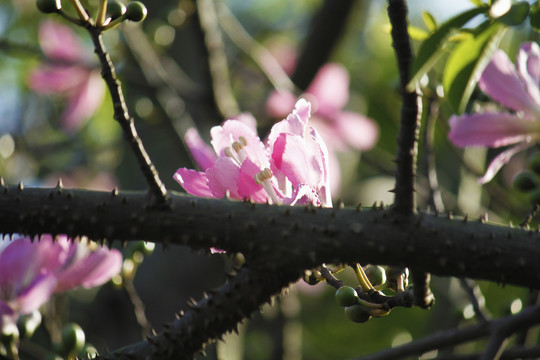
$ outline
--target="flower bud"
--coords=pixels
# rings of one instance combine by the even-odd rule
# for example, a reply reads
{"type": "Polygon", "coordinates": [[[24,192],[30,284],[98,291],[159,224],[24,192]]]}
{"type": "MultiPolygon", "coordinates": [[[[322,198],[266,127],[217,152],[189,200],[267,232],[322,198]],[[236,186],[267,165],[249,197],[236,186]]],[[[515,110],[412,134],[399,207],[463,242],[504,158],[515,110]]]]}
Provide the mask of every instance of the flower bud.
{"type": "Polygon", "coordinates": [[[345,312],[347,317],[352,321],[358,323],[362,323],[368,321],[371,317],[370,310],[367,308],[363,306],[359,305],[354,305],[345,308],[345,312]]]}
{"type": "Polygon", "coordinates": [[[144,4],[138,1],[133,1],[128,4],[126,9],[125,18],[130,21],[139,22],[145,19],[147,15],[147,9],[144,4]]]}
{"type": "Polygon", "coordinates": [[[114,20],[122,16],[126,13],[126,7],[121,1],[117,0],[109,0],[107,6],[107,15],[113,20],[114,20]]]}
{"type": "Polygon", "coordinates": [[[62,7],[61,2],[61,0],[36,0],[36,3],[37,7],[41,12],[46,13],[56,13],[60,11],[62,7]]]}
{"type": "Polygon", "coordinates": [[[527,162],[529,170],[530,169],[536,174],[540,175],[540,153],[537,152],[537,153],[532,154],[528,159],[527,162]]]}
{"type": "Polygon", "coordinates": [[[370,281],[373,286],[378,286],[384,284],[385,284],[387,279],[385,270],[383,267],[376,265],[369,265],[364,268],[364,272],[370,281]]]}
{"type": "Polygon", "coordinates": [[[73,357],[83,349],[85,344],[85,334],[82,328],[78,324],[74,323],[71,323],[64,326],[62,330],[62,340],[58,349],[58,352],[62,355],[66,357],[73,357]]]}
{"type": "Polygon", "coordinates": [[[35,331],[41,323],[42,318],[41,314],[38,309],[32,312],[33,313],[22,315],[20,316],[17,322],[17,326],[19,331],[20,336],[22,339],[26,339],[31,338],[35,331]]]}
{"type": "Polygon", "coordinates": [[[339,306],[348,307],[358,304],[358,296],[355,289],[349,286],[343,286],[338,289],[337,290],[335,294],[335,299],[339,306]]]}
{"type": "Polygon", "coordinates": [[[513,182],[513,186],[518,190],[524,192],[528,192],[533,190],[537,188],[538,186],[538,180],[536,176],[532,173],[530,172],[524,172],[517,174],[514,178],[513,182]]]}

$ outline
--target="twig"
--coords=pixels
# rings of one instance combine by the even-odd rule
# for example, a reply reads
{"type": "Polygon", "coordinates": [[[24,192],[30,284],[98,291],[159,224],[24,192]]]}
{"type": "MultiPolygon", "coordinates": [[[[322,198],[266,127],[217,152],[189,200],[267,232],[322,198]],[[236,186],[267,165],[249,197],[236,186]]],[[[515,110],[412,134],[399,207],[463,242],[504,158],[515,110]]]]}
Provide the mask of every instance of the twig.
{"type": "Polygon", "coordinates": [[[323,277],[329,285],[337,289],[338,289],[343,286],[343,281],[342,281],[337,278],[329,271],[327,267],[323,265],[318,269],[323,277]]]}
{"type": "Polygon", "coordinates": [[[248,32],[244,29],[225,4],[219,3],[218,5],[219,23],[229,37],[242,51],[250,56],[264,73],[276,90],[280,91],[284,90],[292,92],[297,92],[296,87],[275,58],[267,49],[250,36],[248,32]]]}
{"type": "Polygon", "coordinates": [[[402,358],[409,356],[417,356],[430,351],[450,346],[468,342],[492,334],[498,334],[497,336],[507,337],[514,332],[524,328],[533,326],[540,323],[540,307],[536,306],[524,310],[518,314],[505,317],[498,319],[480,323],[472,326],[458,329],[454,329],[433,335],[417,341],[401,346],[381,351],[375,354],[356,359],[359,360],[386,360],[402,358]]]}
{"type": "Polygon", "coordinates": [[[443,212],[445,209],[439,185],[435,161],[434,146],[434,142],[436,123],[439,113],[439,106],[437,99],[429,98],[428,100],[426,126],[424,133],[424,160],[426,175],[429,185],[429,195],[428,200],[430,204],[436,211],[443,212]]]}
{"type": "Polygon", "coordinates": [[[130,145],[136,157],[142,172],[149,186],[150,193],[153,197],[156,204],[166,204],[168,200],[167,189],[161,180],[157,171],[144,147],[143,143],[137,133],[134,123],[134,119],[130,116],[123,94],[120,81],[117,79],[115,69],[110,57],[105,48],[102,36],[102,30],[91,25],[88,29],[95,47],[95,52],[100,61],[102,69],[102,76],[108,87],[112,98],[114,111],[114,117],[120,125],[126,139],[130,145]]]}
{"type": "Polygon", "coordinates": [[[197,0],[197,10],[203,32],[208,53],[208,59],[213,85],[215,99],[218,107],[222,115],[226,118],[240,114],[238,105],[233,95],[230,85],[230,81],[227,60],[225,53],[223,41],[218,24],[217,15],[214,2],[216,0],[197,0]]]}
{"type": "Polygon", "coordinates": [[[540,209],[540,205],[539,204],[535,204],[532,209],[520,224],[521,227],[528,227],[533,218],[537,215],[540,209]]]}
{"type": "Polygon", "coordinates": [[[123,287],[131,302],[134,308],[134,311],[137,322],[141,328],[141,332],[143,340],[147,335],[148,336],[151,330],[151,326],[146,316],[145,311],[145,307],[143,302],[141,298],[140,298],[134,285],[133,278],[124,277],[122,283],[123,287]]]}
{"type": "Polygon", "coordinates": [[[488,315],[482,301],[479,299],[484,297],[483,296],[479,287],[474,280],[468,279],[464,279],[460,278],[459,281],[462,288],[468,295],[475,314],[480,321],[484,321],[488,320],[488,315]]]}

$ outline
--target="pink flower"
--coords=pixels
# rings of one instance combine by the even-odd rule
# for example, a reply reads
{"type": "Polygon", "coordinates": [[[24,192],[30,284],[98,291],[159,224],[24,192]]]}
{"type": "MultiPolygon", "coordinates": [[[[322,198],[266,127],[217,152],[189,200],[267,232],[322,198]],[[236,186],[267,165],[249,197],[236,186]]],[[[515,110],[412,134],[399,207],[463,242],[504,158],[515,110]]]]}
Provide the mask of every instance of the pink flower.
{"type": "Polygon", "coordinates": [[[329,191],[328,153],[325,145],[317,131],[306,126],[310,115],[310,103],[300,98],[291,114],[285,119],[273,126],[265,145],[258,137],[253,119],[244,115],[239,119],[227,120],[221,125],[211,129],[213,151],[207,144],[202,141],[196,131],[191,130],[186,133],[186,142],[197,164],[203,171],[199,171],[183,168],[177,170],[174,177],[187,192],[196,196],[219,198],[227,196],[233,199],[243,200],[247,199],[261,203],[267,202],[290,205],[302,205],[311,204],[328,207],[332,206],[329,191]]]}
{"type": "Polygon", "coordinates": [[[122,262],[122,254],[117,250],[111,250],[91,245],[88,241],[77,243],[71,242],[65,235],[59,235],[54,242],[52,235],[43,235],[32,242],[30,238],[14,235],[11,241],[0,241],[0,333],[15,323],[19,315],[28,314],[36,310],[43,304],[55,293],[79,287],[89,288],[101,285],[109,280],[121,270],[122,262]]]}
{"type": "MultiPolygon", "coordinates": [[[[329,147],[338,150],[346,150],[347,145],[357,150],[368,150],[374,146],[378,137],[378,127],[374,121],[360,114],[343,110],[349,99],[349,85],[350,81],[348,71],[342,66],[335,63],[328,63],[321,68],[303,96],[307,98],[313,105],[313,116],[309,123],[319,131],[329,147]]],[[[286,91],[275,91],[270,95],[266,105],[267,112],[272,116],[278,118],[288,113],[296,101],[296,95],[286,91]]]]}
{"type": "MultiPolygon", "coordinates": [[[[358,113],[343,110],[349,99],[349,85],[350,81],[348,72],[343,66],[333,63],[328,63],[320,69],[303,96],[313,104],[313,116],[310,123],[320,134],[328,146],[331,167],[331,191],[334,195],[339,191],[340,177],[340,171],[336,151],[345,151],[351,148],[358,150],[368,150],[374,146],[378,138],[378,127],[374,121],[358,113]]],[[[288,91],[274,91],[269,97],[266,104],[266,111],[272,116],[278,118],[289,112],[296,100],[296,95],[288,91]]]]}
{"type": "Polygon", "coordinates": [[[479,80],[479,87],[494,100],[511,110],[511,112],[489,112],[451,117],[449,139],[458,147],[474,146],[495,148],[514,144],[494,158],[483,177],[479,179],[479,183],[485,183],[491,180],[503,165],[507,163],[514,154],[531,146],[540,139],[540,90],[539,86],[540,78],[540,47],[535,43],[529,42],[523,44],[518,53],[515,67],[503,51],[497,50],[479,80]]]}
{"type": "Polygon", "coordinates": [[[92,116],[101,103],[105,92],[105,84],[101,78],[100,71],[89,64],[89,58],[76,36],[69,27],[46,20],[41,26],[39,30],[40,45],[45,55],[50,61],[43,64],[32,72],[28,80],[30,88],[39,93],[46,94],[60,94],[68,99],[68,105],[62,117],[62,126],[69,131],[77,131],[92,116]]]}

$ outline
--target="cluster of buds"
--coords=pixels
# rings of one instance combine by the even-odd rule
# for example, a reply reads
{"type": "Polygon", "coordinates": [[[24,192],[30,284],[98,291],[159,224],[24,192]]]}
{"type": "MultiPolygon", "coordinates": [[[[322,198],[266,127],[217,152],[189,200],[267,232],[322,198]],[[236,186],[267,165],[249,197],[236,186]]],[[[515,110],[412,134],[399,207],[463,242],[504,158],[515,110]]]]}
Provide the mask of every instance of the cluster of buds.
{"type": "MultiPolygon", "coordinates": [[[[95,21],[95,25],[103,30],[107,30],[115,27],[125,20],[139,22],[145,19],[147,15],[147,9],[144,4],[138,1],[131,1],[126,5],[119,0],[100,0],[97,15],[95,21]]],[[[65,17],[69,20],[74,21],[74,19],[63,11],[61,0],[36,0],[36,4],[39,10],[44,13],[56,13],[65,17]]],[[[75,1],[76,5],[76,9],[80,19],[84,22],[89,22],[90,18],[86,10],[82,7],[78,1],[75,1]]]]}
{"type": "MultiPolygon", "coordinates": [[[[356,266],[352,266],[359,285],[356,289],[350,286],[340,286],[335,293],[335,299],[338,305],[345,308],[345,313],[348,319],[354,322],[361,323],[368,321],[371,317],[380,317],[388,315],[391,309],[385,301],[378,301],[389,298],[380,291],[390,291],[398,294],[405,294],[405,289],[408,284],[408,271],[406,268],[384,267],[376,265],[368,265],[363,267],[356,263],[356,266]]],[[[318,274],[316,270],[315,272],[310,272],[308,278],[313,283],[318,274]]],[[[341,271],[344,267],[332,270],[335,273],[341,271]]]]}

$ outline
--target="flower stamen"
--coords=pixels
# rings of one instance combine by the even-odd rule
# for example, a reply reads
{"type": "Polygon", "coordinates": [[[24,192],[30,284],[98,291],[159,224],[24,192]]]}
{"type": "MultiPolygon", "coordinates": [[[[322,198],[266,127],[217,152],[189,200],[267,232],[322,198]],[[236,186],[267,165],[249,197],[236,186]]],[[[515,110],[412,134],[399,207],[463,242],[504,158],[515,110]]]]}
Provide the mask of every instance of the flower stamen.
{"type": "Polygon", "coordinates": [[[224,151],[225,155],[230,158],[234,160],[239,166],[241,166],[243,162],[247,159],[247,157],[243,148],[248,145],[247,144],[247,140],[242,136],[238,137],[238,141],[234,141],[231,146],[232,147],[227,147],[224,151]]]}
{"type": "Polygon", "coordinates": [[[254,178],[256,183],[262,186],[269,196],[273,203],[281,205],[282,203],[276,193],[271,181],[273,174],[269,168],[265,168],[265,169],[255,175],[254,178]]]}

